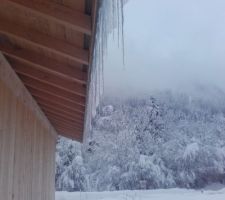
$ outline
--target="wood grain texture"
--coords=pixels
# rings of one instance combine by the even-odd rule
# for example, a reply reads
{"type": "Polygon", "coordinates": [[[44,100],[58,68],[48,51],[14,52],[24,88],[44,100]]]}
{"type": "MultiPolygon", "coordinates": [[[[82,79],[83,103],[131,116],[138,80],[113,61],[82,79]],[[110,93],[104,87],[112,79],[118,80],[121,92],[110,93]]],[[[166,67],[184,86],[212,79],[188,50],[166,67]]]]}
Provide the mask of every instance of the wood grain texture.
{"type": "Polygon", "coordinates": [[[57,134],[54,129],[54,127],[52,127],[45,115],[39,107],[36,102],[23,84],[15,72],[9,64],[7,60],[5,58],[1,52],[0,54],[0,80],[8,86],[12,91],[16,98],[20,99],[24,104],[25,105],[36,114],[37,118],[47,127],[50,127],[52,131],[51,132],[55,138],[57,135],[57,134]]]}
{"type": "Polygon", "coordinates": [[[14,6],[18,6],[20,9],[25,10],[29,9],[32,12],[38,17],[39,16],[44,17],[58,23],[68,27],[76,31],[78,31],[84,33],[88,35],[91,35],[91,17],[75,10],[65,7],[53,2],[49,2],[47,1],[43,2],[39,2],[28,0],[7,0],[8,3],[14,4],[14,6]]]}
{"type": "Polygon", "coordinates": [[[47,84],[52,85],[58,88],[60,88],[67,91],[75,92],[77,95],[84,96],[86,95],[86,86],[83,84],[79,84],[76,82],[62,78],[63,77],[58,77],[48,72],[44,72],[38,69],[30,67],[30,66],[24,63],[10,59],[9,60],[9,61],[13,69],[19,74],[29,77],[33,79],[36,79],[47,84]]]}
{"type": "Polygon", "coordinates": [[[82,49],[68,43],[62,40],[56,39],[40,32],[31,28],[16,24],[3,18],[0,18],[0,32],[8,37],[11,37],[15,39],[23,41],[25,43],[29,43],[29,44],[52,52],[59,56],[61,56],[72,60],[79,63],[88,65],[89,64],[88,55],[88,51],[82,49]]]}
{"type": "MultiPolygon", "coordinates": [[[[58,124],[60,124],[60,133],[64,136],[71,135],[72,131],[70,128],[74,129],[78,128],[83,130],[84,126],[87,101],[88,87],[91,70],[91,66],[90,62],[95,36],[94,28],[96,24],[97,5],[96,0],[2,0],[0,8],[0,50],[4,55],[29,92],[29,96],[36,101],[35,104],[28,100],[23,98],[23,92],[16,86],[13,90],[15,96],[22,97],[22,101],[30,108],[44,108],[33,110],[44,124],[54,121],[52,128],[59,130],[58,124]],[[55,116],[49,119],[49,112],[55,116]],[[61,117],[61,121],[57,118],[61,117]]],[[[84,131],[81,131],[77,137],[82,139],[84,131]]],[[[15,80],[10,76],[6,76],[5,80],[15,80]]]]}
{"type": "MultiPolygon", "coordinates": [[[[1,59],[0,72],[0,195],[1,193],[0,199],[9,200],[54,200],[54,177],[55,155],[55,147],[56,137],[53,129],[49,122],[44,122],[44,119],[39,116],[40,111],[36,111],[35,104],[27,103],[31,101],[27,95],[27,92],[24,90],[19,93],[15,94],[15,90],[12,87],[12,82],[10,86],[2,77],[4,65],[8,64],[1,59]],[[31,105],[35,106],[32,109],[31,105]]],[[[12,80],[12,74],[10,81],[19,83],[13,79],[12,80]]],[[[20,88],[17,84],[16,89],[20,88]]]]}
{"type": "Polygon", "coordinates": [[[0,40],[0,49],[4,54],[5,55],[9,57],[20,61],[26,64],[41,70],[45,72],[48,72],[57,76],[60,77],[83,84],[86,84],[87,80],[87,72],[83,72],[79,65],[70,65],[65,62],[56,61],[56,60],[51,58],[44,55],[38,54],[38,53],[31,50],[23,49],[24,48],[14,46],[8,42],[1,42],[0,40]]]}
{"type": "Polygon", "coordinates": [[[44,93],[48,93],[55,96],[66,100],[67,101],[68,101],[79,104],[80,105],[85,106],[85,97],[75,94],[77,93],[67,91],[59,88],[52,85],[46,84],[41,81],[37,80],[38,79],[33,79],[29,77],[23,75],[19,75],[19,76],[25,85],[30,88],[34,88],[35,89],[43,92],[44,93]]]}

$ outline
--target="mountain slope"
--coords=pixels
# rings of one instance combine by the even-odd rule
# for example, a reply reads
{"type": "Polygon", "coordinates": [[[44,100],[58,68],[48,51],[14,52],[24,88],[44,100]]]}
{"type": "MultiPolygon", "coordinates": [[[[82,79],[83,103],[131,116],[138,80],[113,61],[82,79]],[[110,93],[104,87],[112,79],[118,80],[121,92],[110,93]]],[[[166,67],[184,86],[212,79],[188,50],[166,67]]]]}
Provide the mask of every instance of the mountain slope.
{"type": "MultiPolygon", "coordinates": [[[[81,190],[94,190],[92,191],[135,189],[146,188],[146,189],[175,187],[198,188],[214,182],[225,183],[225,95],[220,90],[204,91],[202,90],[191,96],[183,93],[176,93],[169,91],[160,92],[156,93],[150,97],[140,98],[131,98],[124,100],[118,100],[106,99],[93,122],[93,127],[89,144],[84,147],[84,161],[81,167],[84,167],[81,190]]],[[[65,181],[60,180],[64,189],[74,190],[72,186],[68,187],[69,183],[76,182],[72,176],[65,181]]]]}

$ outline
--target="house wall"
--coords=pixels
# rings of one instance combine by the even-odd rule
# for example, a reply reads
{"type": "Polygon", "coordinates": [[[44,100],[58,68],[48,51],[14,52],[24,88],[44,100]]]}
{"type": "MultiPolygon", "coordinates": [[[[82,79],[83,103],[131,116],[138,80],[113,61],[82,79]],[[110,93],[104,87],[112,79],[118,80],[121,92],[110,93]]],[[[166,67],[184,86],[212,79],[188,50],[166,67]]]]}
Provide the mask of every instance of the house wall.
{"type": "Polygon", "coordinates": [[[48,121],[35,102],[5,59],[1,53],[0,56],[0,200],[53,200],[55,191],[54,187],[55,171],[55,144],[57,135],[54,129],[48,121]]]}

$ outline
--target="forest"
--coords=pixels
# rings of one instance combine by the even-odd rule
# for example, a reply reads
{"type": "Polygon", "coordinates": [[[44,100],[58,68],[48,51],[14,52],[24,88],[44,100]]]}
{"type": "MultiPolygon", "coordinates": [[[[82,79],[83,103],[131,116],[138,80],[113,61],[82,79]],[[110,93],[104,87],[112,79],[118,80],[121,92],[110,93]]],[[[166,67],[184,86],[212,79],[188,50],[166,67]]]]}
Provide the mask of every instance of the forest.
{"type": "Polygon", "coordinates": [[[57,143],[56,162],[56,177],[55,181],[57,190],[78,191],[91,191],[148,189],[181,187],[182,188],[201,188],[212,183],[220,183],[225,184],[225,95],[218,87],[208,87],[198,86],[195,92],[189,93],[178,92],[168,90],[157,92],[137,98],[129,97],[122,99],[117,98],[105,97],[92,123],[93,128],[86,143],[82,144],[63,138],[59,138],[57,143]]]}

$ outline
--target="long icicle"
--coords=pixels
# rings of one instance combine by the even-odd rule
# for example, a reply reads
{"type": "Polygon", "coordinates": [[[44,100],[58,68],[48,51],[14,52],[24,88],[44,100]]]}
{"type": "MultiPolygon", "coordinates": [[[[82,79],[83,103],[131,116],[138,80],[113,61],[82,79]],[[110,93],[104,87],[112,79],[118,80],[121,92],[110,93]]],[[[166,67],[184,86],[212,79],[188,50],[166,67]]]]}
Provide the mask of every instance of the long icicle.
{"type": "Polygon", "coordinates": [[[117,28],[118,32],[117,37],[118,35],[118,45],[122,45],[123,63],[124,61],[124,32],[123,28],[124,24],[124,19],[123,8],[124,4],[128,0],[99,0],[99,4],[96,28],[95,45],[94,44],[93,58],[91,68],[89,87],[89,91],[86,115],[85,129],[84,138],[84,143],[88,143],[88,139],[91,139],[91,126],[92,118],[95,116],[97,107],[98,107],[102,97],[104,88],[104,78],[103,74],[104,70],[104,58],[106,54],[107,50],[108,35],[113,32],[113,36],[117,28]]]}

